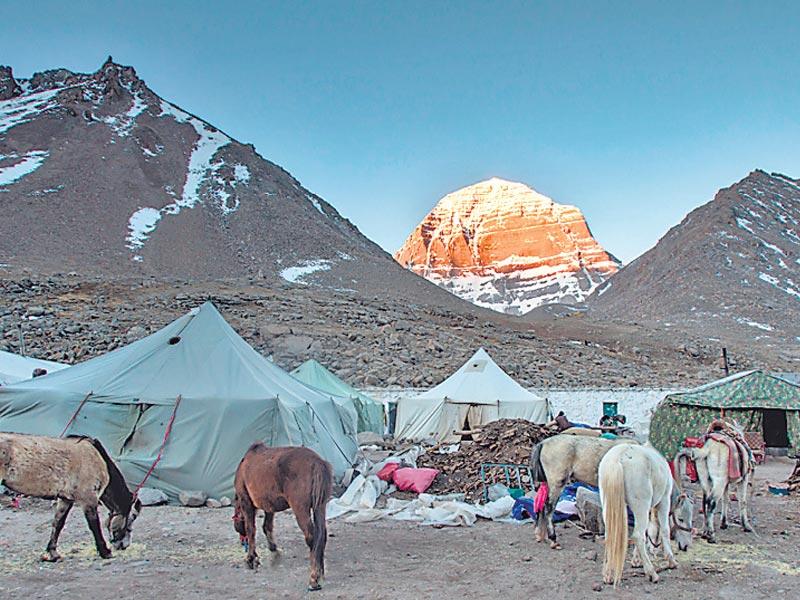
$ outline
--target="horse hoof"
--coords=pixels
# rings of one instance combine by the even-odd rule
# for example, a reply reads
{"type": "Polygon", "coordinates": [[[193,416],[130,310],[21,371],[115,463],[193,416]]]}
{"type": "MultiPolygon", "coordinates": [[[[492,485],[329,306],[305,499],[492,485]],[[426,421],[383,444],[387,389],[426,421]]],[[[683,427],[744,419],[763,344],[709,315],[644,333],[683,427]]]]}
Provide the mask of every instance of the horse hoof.
{"type": "Polygon", "coordinates": [[[743,525],[743,531],[748,532],[752,532],[754,531],[752,527],[750,526],[745,525],[744,527],[743,525]]]}
{"type": "Polygon", "coordinates": [[[668,561],[667,568],[670,569],[677,569],[678,567],[678,563],[674,561],[670,561],[669,563],[668,561]]]}
{"type": "Polygon", "coordinates": [[[659,582],[659,576],[656,574],[652,574],[654,575],[649,576],[650,581],[655,584],[659,582]]]}
{"type": "Polygon", "coordinates": [[[706,539],[708,544],[716,544],[717,542],[716,538],[711,536],[708,536],[706,539]]]}
{"type": "Polygon", "coordinates": [[[61,561],[62,557],[58,554],[54,552],[44,553],[40,558],[40,562],[49,562],[53,563],[61,561]]]}
{"type": "Polygon", "coordinates": [[[252,558],[247,558],[245,562],[246,562],[247,567],[252,570],[254,570],[258,568],[260,564],[260,561],[257,556],[252,558]]]}
{"type": "Polygon", "coordinates": [[[728,528],[728,526],[727,522],[722,522],[720,525],[720,529],[724,529],[723,530],[728,528]]]}
{"type": "Polygon", "coordinates": [[[322,589],[322,585],[319,583],[310,583],[307,589],[309,591],[318,591],[322,589]]]}
{"type": "Polygon", "coordinates": [[[104,549],[106,550],[98,551],[101,558],[104,559],[109,559],[112,557],[112,553],[110,549],[104,549]]]}
{"type": "Polygon", "coordinates": [[[556,550],[560,550],[561,548],[560,544],[554,541],[552,541],[550,547],[551,549],[556,550]]]}

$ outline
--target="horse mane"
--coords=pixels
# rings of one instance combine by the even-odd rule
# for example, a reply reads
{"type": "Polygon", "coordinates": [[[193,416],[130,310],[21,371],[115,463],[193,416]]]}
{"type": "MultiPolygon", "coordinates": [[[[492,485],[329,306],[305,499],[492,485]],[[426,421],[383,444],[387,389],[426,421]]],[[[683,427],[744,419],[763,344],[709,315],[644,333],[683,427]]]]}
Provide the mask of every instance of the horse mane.
{"type": "Polygon", "coordinates": [[[109,476],[109,483],[101,495],[100,500],[103,504],[114,512],[125,515],[129,514],[134,501],[133,495],[129,489],[123,475],[100,441],[92,437],[86,436],[69,436],[84,439],[90,442],[104,460],[109,476]]]}

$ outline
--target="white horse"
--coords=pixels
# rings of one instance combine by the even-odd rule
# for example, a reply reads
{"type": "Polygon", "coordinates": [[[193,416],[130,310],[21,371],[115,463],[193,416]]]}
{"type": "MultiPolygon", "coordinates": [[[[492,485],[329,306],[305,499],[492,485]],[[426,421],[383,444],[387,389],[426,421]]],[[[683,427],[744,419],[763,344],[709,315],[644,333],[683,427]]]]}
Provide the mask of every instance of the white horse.
{"type": "Polygon", "coordinates": [[[633,538],[635,542],[634,558],[640,560],[650,580],[657,583],[659,577],[647,552],[646,534],[655,547],[661,546],[670,569],[677,567],[670,543],[670,516],[673,522],[675,538],[680,550],[687,550],[691,542],[693,503],[692,498],[681,492],[678,484],[673,478],[666,460],[653,448],[635,445],[620,445],[610,449],[601,460],[599,467],[599,487],[605,531],[605,551],[603,573],[605,583],[617,585],[621,580],[628,543],[627,506],[631,509],[634,516],[633,538]]]}
{"type": "Polygon", "coordinates": [[[730,449],[725,443],[709,438],[702,448],[686,448],[677,453],[675,463],[677,471],[682,474],[684,469],[682,459],[690,459],[694,461],[698,475],[698,481],[703,491],[703,503],[705,514],[705,527],[702,536],[710,543],[716,543],[715,524],[715,514],[719,508],[722,514],[720,528],[726,530],[730,487],[734,484],[738,484],[738,498],[742,527],[745,532],[753,531],[749,515],[749,489],[754,469],[754,462],[745,448],[742,464],[741,475],[738,479],[730,479],[728,467],[730,456],[730,449]]]}

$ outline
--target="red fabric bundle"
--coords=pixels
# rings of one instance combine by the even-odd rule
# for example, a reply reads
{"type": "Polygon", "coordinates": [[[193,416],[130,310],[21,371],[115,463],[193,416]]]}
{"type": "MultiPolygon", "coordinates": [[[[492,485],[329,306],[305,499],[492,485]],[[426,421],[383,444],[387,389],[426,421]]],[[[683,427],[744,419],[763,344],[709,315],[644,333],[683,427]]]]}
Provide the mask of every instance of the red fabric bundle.
{"type": "Polygon", "coordinates": [[[393,483],[394,474],[400,467],[399,463],[390,462],[384,465],[376,475],[380,479],[389,483],[393,483]]]}
{"type": "Polygon", "coordinates": [[[409,468],[407,467],[398,469],[394,471],[394,482],[398,489],[404,491],[412,491],[418,493],[423,493],[428,489],[439,472],[437,469],[425,468],[409,468]]]}

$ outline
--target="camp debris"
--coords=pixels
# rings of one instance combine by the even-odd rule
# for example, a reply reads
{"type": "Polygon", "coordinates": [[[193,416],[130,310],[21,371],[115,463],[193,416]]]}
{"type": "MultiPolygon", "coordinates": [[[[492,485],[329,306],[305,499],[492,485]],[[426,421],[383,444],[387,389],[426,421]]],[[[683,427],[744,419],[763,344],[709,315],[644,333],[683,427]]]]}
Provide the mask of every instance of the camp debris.
{"type": "Polygon", "coordinates": [[[650,425],[649,439],[653,446],[666,456],[674,456],[681,447],[685,438],[698,436],[705,432],[708,423],[721,416],[735,420],[745,432],[760,432],[767,442],[767,446],[787,445],[790,455],[798,455],[800,451],[800,387],[780,376],[757,370],[743,372],[682,392],[669,394],[655,408],[650,425]],[[775,418],[780,426],[764,427],[769,418],[775,418]],[[770,439],[780,428],[783,440],[770,439]]]}
{"type": "MultiPolygon", "coordinates": [[[[431,494],[465,493],[467,500],[478,500],[482,498],[484,483],[481,477],[481,465],[487,463],[498,464],[529,465],[532,447],[540,441],[558,432],[523,419],[500,419],[486,424],[471,432],[472,441],[463,441],[456,447],[444,445],[430,449],[418,459],[419,466],[438,469],[440,473],[433,482],[429,490],[431,494]]],[[[531,488],[529,479],[522,482],[524,486],[531,488]]]]}
{"type": "Polygon", "coordinates": [[[86,435],[98,438],[117,461],[131,488],[144,485],[163,490],[174,503],[182,491],[197,490],[214,499],[233,495],[233,479],[238,463],[252,442],[260,441],[272,446],[297,445],[309,447],[331,463],[338,477],[353,464],[357,453],[355,408],[349,399],[333,397],[302,384],[249,346],[230,326],[209,301],[151,335],[119,349],[52,374],[0,388],[0,430],[53,436],[86,435]]]}
{"type": "Polygon", "coordinates": [[[549,417],[549,409],[547,400],[525,389],[498,366],[482,347],[453,374],[437,386],[419,395],[400,399],[397,404],[396,438],[417,441],[432,438],[438,441],[455,442],[461,439],[460,431],[482,426],[498,419],[523,419],[536,423],[545,423],[549,417]]]}
{"type": "Polygon", "coordinates": [[[355,406],[358,416],[358,432],[373,432],[377,434],[384,434],[384,409],[382,404],[348,384],[338,377],[317,361],[313,359],[309,359],[291,372],[291,375],[303,383],[323,392],[336,396],[351,399],[355,406]]]}

